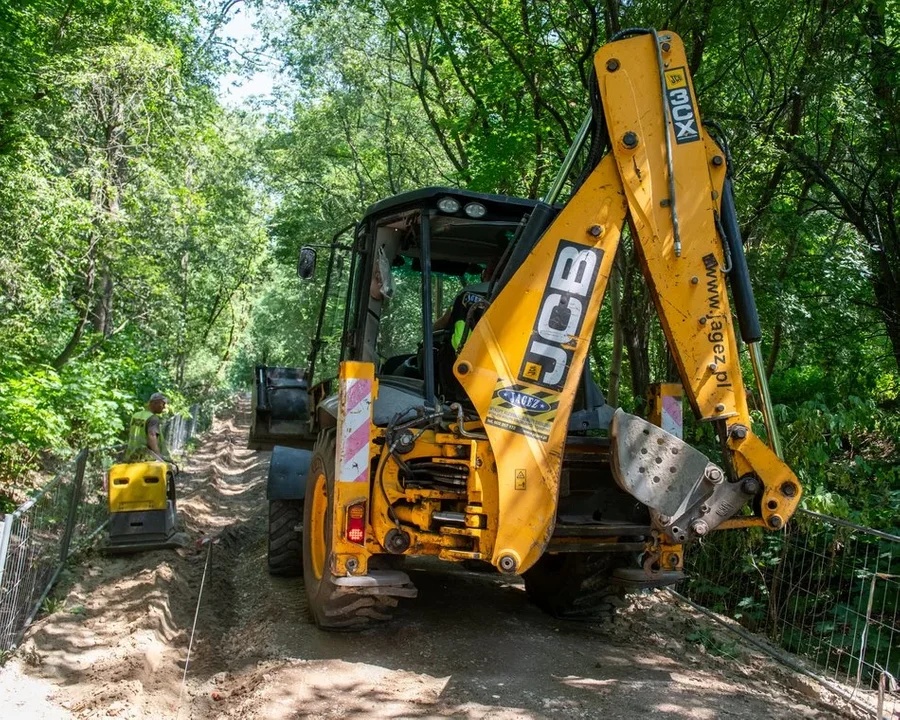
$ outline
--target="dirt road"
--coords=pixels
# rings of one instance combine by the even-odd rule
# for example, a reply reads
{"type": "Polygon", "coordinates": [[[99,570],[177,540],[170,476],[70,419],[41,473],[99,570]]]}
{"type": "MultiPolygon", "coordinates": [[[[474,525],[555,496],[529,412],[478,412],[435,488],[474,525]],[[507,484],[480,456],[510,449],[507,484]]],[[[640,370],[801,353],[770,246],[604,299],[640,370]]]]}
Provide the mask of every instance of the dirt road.
{"type": "Polygon", "coordinates": [[[662,595],[641,597],[613,628],[555,621],[529,604],[520,582],[432,563],[411,566],[409,572],[420,592],[388,626],[358,634],[325,634],[306,622],[302,581],[271,579],[265,571],[265,481],[269,454],[246,450],[247,406],[241,403],[230,417],[220,418],[186,465],[179,512],[191,538],[215,537],[184,691],[179,702],[183,665],[208,548],[155,552],[124,558],[88,557],[56,591],[66,605],[34,625],[17,656],[0,671],[0,714],[4,718],[354,718],[453,718],[498,720],[552,718],[822,718],[845,717],[813,684],[785,671],[662,595]]]}

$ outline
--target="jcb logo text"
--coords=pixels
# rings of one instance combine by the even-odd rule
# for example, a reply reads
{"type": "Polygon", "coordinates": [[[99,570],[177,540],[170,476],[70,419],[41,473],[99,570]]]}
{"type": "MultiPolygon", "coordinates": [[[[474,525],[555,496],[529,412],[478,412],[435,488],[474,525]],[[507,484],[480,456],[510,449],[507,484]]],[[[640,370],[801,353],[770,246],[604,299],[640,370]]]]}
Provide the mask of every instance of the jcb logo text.
{"type": "Polygon", "coordinates": [[[533,328],[531,337],[519,375],[519,380],[555,390],[562,390],[566,380],[574,351],[574,339],[580,333],[584,318],[594,287],[603,251],[561,239],[533,328]]]}

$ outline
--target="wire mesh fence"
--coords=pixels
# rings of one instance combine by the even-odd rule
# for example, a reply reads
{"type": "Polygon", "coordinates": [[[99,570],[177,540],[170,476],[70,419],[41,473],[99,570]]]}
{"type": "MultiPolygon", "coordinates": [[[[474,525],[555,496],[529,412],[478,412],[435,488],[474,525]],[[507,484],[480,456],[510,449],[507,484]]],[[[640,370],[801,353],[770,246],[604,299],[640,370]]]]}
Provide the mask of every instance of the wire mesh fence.
{"type": "Polygon", "coordinates": [[[686,562],[692,575],[680,590],[691,601],[739,621],[747,629],[765,636],[772,644],[806,658],[826,679],[851,688],[851,695],[875,714],[881,701],[883,717],[900,718],[900,700],[896,683],[900,670],[900,537],[811,512],[801,510],[782,533],[766,533],[759,529],[719,533],[689,550],[686,562]]]}
{"type": "MultiPolygon", "coordinates": [[[[16,646],[28,624],[33,620],[69,557],[91,545],[106,523],[108,515],[106,477],[109,467],[121,459],[122,447],[97,450],[84,449],[53,478],[37,495],[20,506],[12,513],[0,517],[0,657],[16,646]]],[[[199,406],[192,406],[190,417],[175,416],[162,426],[171,454],[179,456],[184,453],[192,436],[196,432],[199,406]]]]}
{"type": "Polygon", "coordinates": [[[175,415],[166,420],[162,429],[170,451],[174,454],[181,455],[186,451],[188,442],[196,432],[199,416],[200,406],[195,404],[191,406],[189,415],[175,415]]]}
{"type": "Polygon", "coordinates": [[[87,453],[83,450],[74,462],[62,471],[36,496],[5,517],[0,532],[0,628],[0,651],[4,651],[15,645],[20,632],[35,614],[46,588],[52,584],[68,552],[68,544],[71,537],[70,515],[77,504],[78,471],[83,471],[87,453]]]}

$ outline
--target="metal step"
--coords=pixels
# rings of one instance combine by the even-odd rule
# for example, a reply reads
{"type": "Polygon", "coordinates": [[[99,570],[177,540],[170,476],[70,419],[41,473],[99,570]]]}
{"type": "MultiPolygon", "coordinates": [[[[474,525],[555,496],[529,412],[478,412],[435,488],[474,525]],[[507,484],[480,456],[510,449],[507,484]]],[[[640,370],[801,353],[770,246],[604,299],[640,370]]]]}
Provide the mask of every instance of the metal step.
{"type": "Polygon", "coordinates": [[[389,596],[413,598],[417,596],[417,590],[406,573],[395,570],[372,570],[366,575],[356,575],[334,578],[333,582],[341,591],[349,594],[372,595],[385,595],[389,596]]]}

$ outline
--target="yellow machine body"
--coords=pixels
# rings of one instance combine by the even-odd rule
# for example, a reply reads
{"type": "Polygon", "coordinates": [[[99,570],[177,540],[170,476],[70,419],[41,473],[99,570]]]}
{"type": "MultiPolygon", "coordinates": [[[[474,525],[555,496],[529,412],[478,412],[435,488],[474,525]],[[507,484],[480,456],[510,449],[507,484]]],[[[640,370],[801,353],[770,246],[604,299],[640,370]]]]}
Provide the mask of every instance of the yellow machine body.
{"type": "Polygon", "coordinates": [[[108,502],[110,513],[137,511],[165,510],[167,501],[167,464],[160,462],[145,462],[141,463],[119,464],[110,467],[108,474],[109,481],[108,502]]]}
{"type": "Polygon", "coordinates": [[[163,462],[141,462],[115,465],[108,470],[108,493],[109,521],[107,527],[107,538],[102,550],[109,553],[126,553],[184,546],[187,537],[176,531],[176,513],[173,483],[172,466],[163,462]]]}
{"type": "MultiPolygon", "coordinates": [[[[754,525],[774,530],[782,527],[798,506],[802,490],[792,470],[753,432],[725,279],[728,264],[718,223],[727,168],[720,148],[702,126],[682,41],[668,32],[663,43],[647,34],[607,44],[593,60],[612,148],[561,209],[473,327],[452,369],[470,404],[467,418],[459,404],[457,422],[444,418],[402,436],[373,420],[373,405],[386,382],[376,378],[376,361],[342,361],[335,427],[323,431],[307,485],[304,551],[313,557],[306,569],[308,594],[319,625],[334,628],[350,604],[338,605],[326,582],[351,594],[408,596],[407,580],[377,580],[371,559],[388,554],[431,555],[450,561],[485,560],[509,575],[526,573],[546,554],[602,553],[605,544],[619,552],[644,553],[647,573],[682,568],[682,542],[718,528],[754,525]],[[675,436],[618,410],[612,420],[608,445],[574,439],[569,424],[594,329],[626,221],[688,402],[699,421],[714,423],[724,439],[728,476],[675,436]],[[558,510],[569,483],[563,460],[593,472],[611,472],[618,486],[649,507],[653,529],[586,534],[571,525],[559,530],[558,510]],[[701,458],[696,483],[677,510],[692,523],[689,530],[650,502],[658,466],[677,474],[656,452],[657,444],[673,454],[694,452],[701,458]],[[423,488],[410,481],[419,462],[448,480],[448,489],[423,488]],[[365,516],[364,529],[352,529],[352,519],[365,516]],[[655,459],[656,465],[641,465],[642,454],[655,459]]],[[[680,397],[680,386],[666,385],[661,396],[680,397]]]]}
{"type": "MultiPolygon", "coordinates": [[[[681,40],[672,33],[664,56],[667,90],[677,90],[692,114],[693,141],[671,143],[682,248],[676,256],[664,133],[671,132],[660,90],[656,43],[646,34],[602,47],[594,58],[612,149],[573,196],[501,294],[492,303],[474,329],[454,370],[482,419],[497,462],[499,515],[492,561],[508,555],[521,570],[532,566],[544,551],[552,533],[567,420],[626,218],[630,223],[639,258],[688,399],[699,419],[751,426],[725,281],[723,244],[715,226],[726,170],[719,148],[702,127],[681,40]],[[497,389],[514,385],[556,407],[555,412],[537,420],[520,412],[514,421],[496,416],[497,389]],[[564,302],[574,309],[564,333],[540,328],[550,305],[564,302]],[[535,351],[535,343],[560,359],[549,368],[539,362],[547,356],[535,351]]],[[[748,430],[743,438],[729,440],[738,475],[754,472],[765,487],[761,515],[754,523],[779,528],[798,506],[800,494],[796,476],[768,447],[748,430]]]]}

